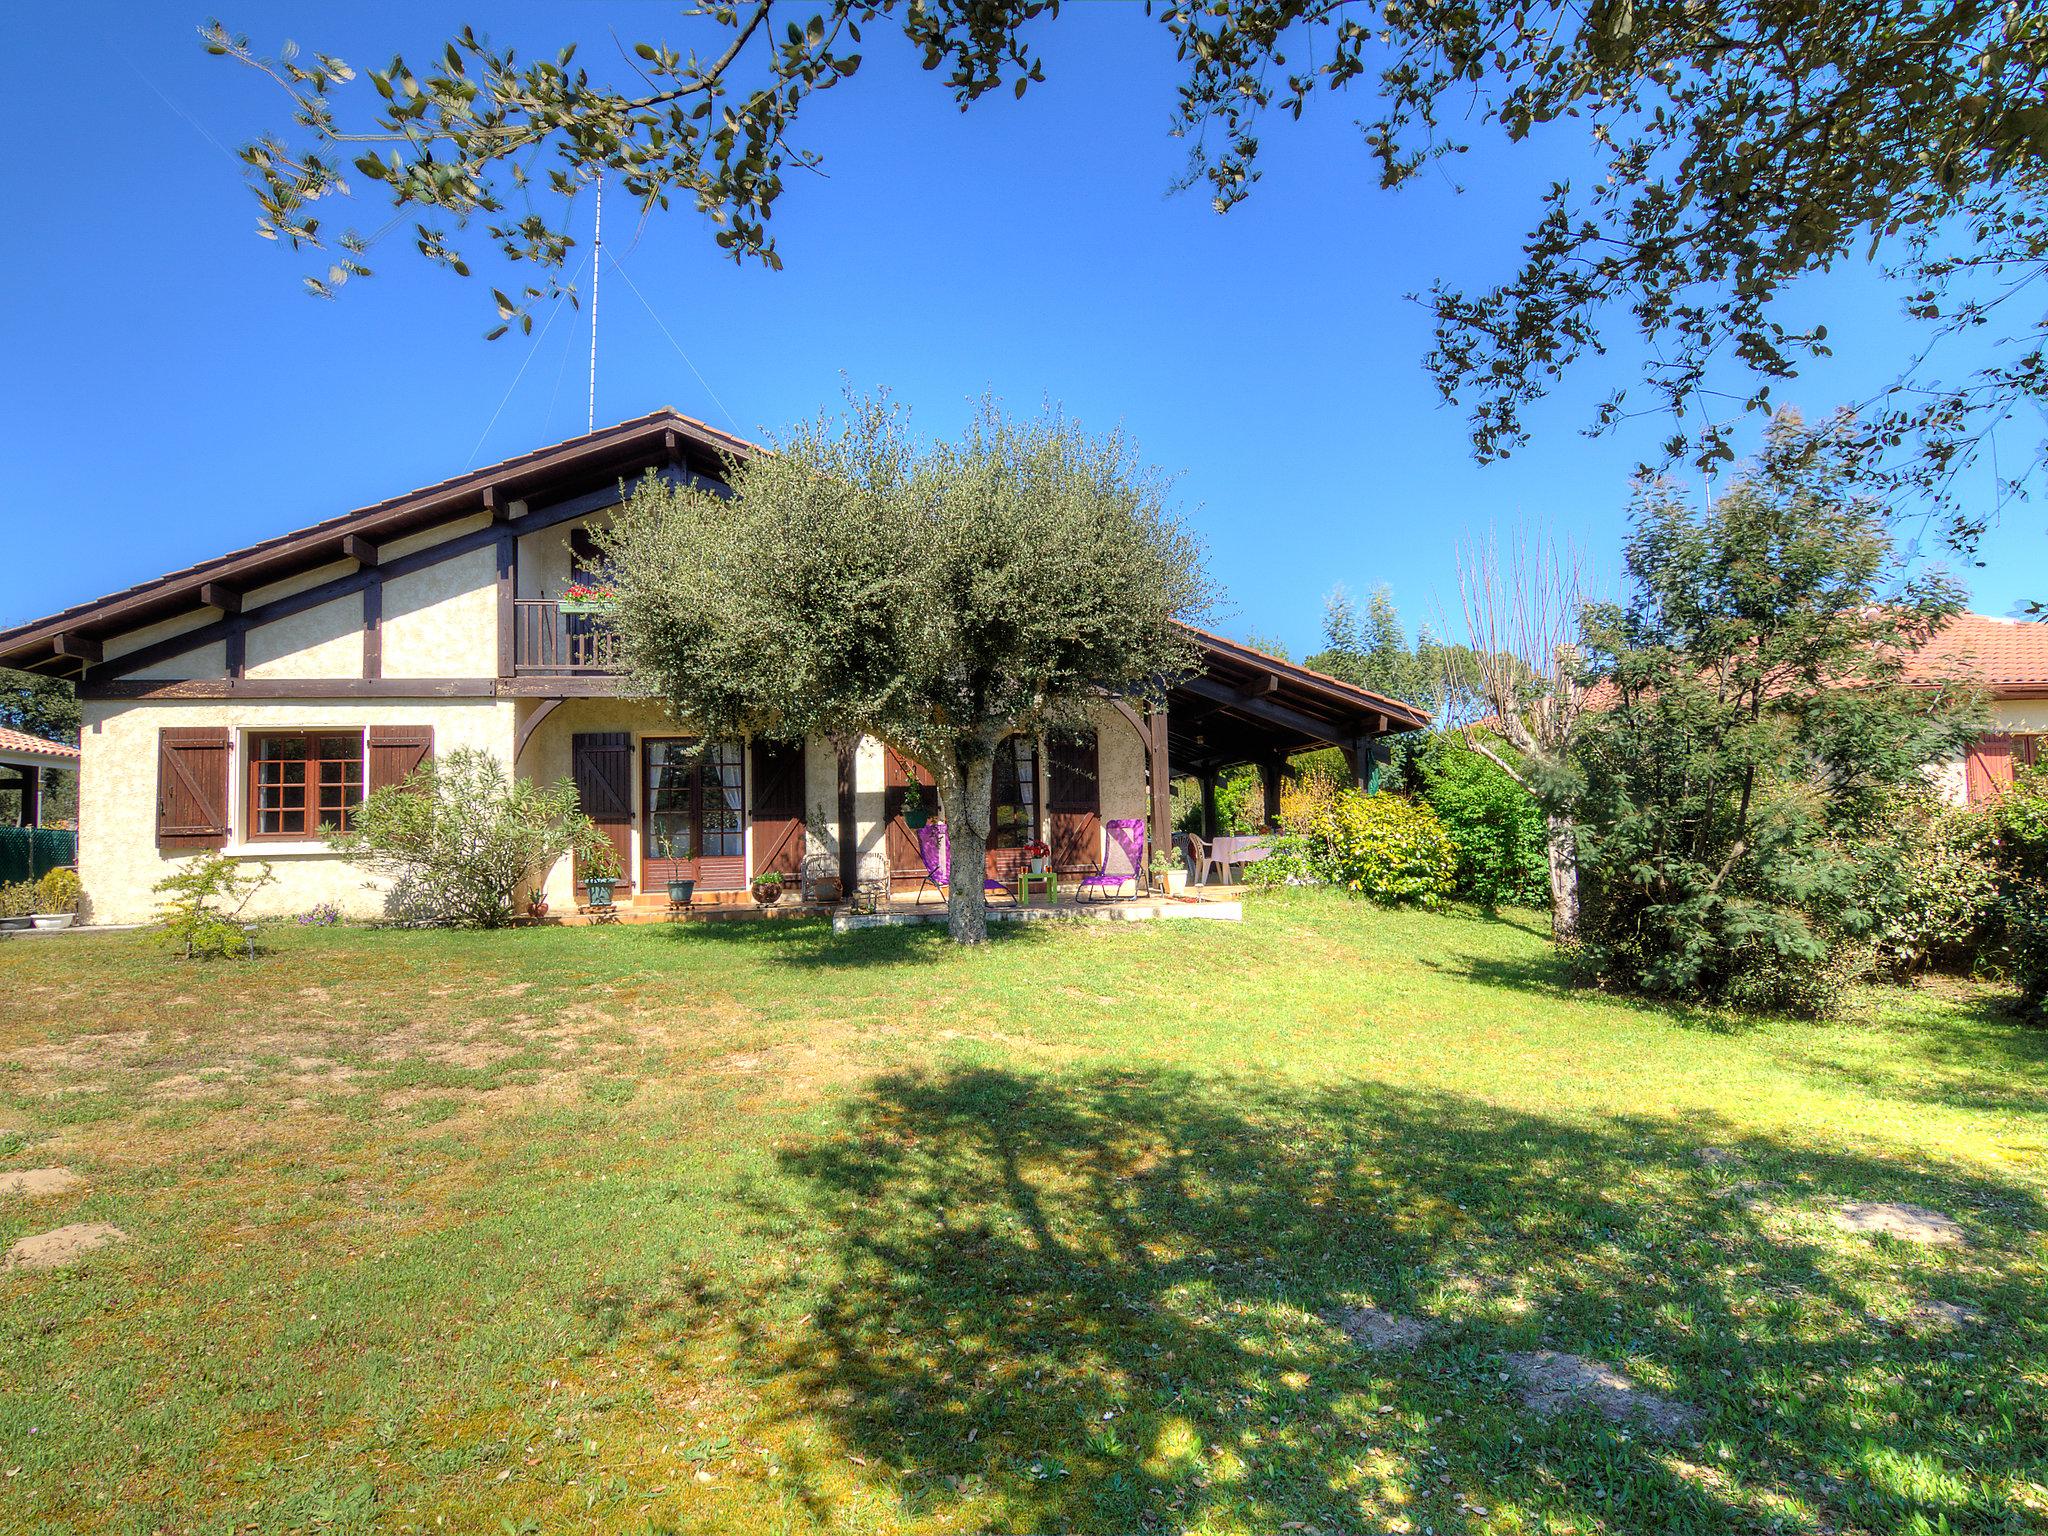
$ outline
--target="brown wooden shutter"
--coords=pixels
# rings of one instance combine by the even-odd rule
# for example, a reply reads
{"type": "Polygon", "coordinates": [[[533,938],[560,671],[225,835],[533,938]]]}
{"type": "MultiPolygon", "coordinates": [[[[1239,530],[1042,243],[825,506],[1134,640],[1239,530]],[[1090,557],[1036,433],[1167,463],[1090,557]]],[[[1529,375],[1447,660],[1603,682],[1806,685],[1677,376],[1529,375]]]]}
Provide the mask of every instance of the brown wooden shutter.
{"type": "Polygon", "coordinates": [[[2013,738],[2005,733],[1981,736],[1970,748],[1966,759],[1968,803],[1977,804],[2010,787],[2013,781],[2013,738]]]}
{"type": "Polygon", "coordinates": [[[222,848],[227,842],[230,774],[230,731],[225,727],[160,728],[156,836],[158,848],[171,851],[222,848]]]}
{"type": "Polygon", "coordinates": [[[367,792],[374,793],[380,789],[399,784],[433,757],[433,728],[423,726],[371,726],[368,732],[367,792]]]}
{"type": "Polygon", "coordinates": [[[572,775],[584,813],[591,818],[614,846],[620,870],[620,889],[630,891],[635,887],[635,873],[631,864],[631,839],[635,804],[632,740],[627,732],[578,732],[572,736],[572,775]]]}
{"type": "Polygon", "coordinates": [[[910,829],[902,818],[907,788],[914,783],[921,786],[921,798],[929,820],[939,820],[939,810],[932,774],[891,747],[885,747],[885,800],[884,805],[885,841],[892,877],[907,881],[920,880],[924,873],[918,833],[910,829]]]}
{"type": "Polygon", "coordinates": [[[1092,728],[1076,732],[1056,734],[1048,742],[1046,808],[1049,846],[1053,868],[1062,873],[1095,872],[1102,858],[1097,737],[1092,728]]]}
{"type": "Polygon", "coordinates": [[[775,871],[793,877],[801,874],[805,849],[805,747],[803,742],[756,741],[753,747],[753,874],[775,871]]]}

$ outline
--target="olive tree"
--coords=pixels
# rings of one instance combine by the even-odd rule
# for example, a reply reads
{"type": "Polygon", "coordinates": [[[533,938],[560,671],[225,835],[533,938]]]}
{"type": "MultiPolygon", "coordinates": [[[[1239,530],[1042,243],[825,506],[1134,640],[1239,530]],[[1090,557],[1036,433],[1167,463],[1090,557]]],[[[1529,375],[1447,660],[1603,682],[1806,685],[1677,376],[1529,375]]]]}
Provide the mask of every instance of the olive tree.
{"type": "Polygon", "coordinates": [[[726,466],[728,493],[646,479],[600,538],[617,596],[613,624],[627,676],[706,738],[875,737],[931,773],[950,836],[949,931],[962,944],[985,939],[984,862],[996,752],[1006,735],[1073,725],[1103,696],[1154,699],[1195,660],[1184,624],[1204,611],[1208,591],[1198,544],[1167,503],[1165,486],[1121,436],[1091,437],[1060,414],[1013,421],[985,402],[957,442],[922,442],[887,400],[853,400],[840,419],[821,418],[726,466]]]}

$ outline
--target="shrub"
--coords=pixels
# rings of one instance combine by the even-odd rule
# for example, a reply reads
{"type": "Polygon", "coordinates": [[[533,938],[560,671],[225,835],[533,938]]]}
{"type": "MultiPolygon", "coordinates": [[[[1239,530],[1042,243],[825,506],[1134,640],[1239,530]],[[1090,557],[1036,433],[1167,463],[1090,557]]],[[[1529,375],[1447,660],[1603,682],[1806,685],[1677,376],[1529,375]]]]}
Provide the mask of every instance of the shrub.
{"type": "Polygon", "coordinates": [[[32,880],[0,884],[0,917],[21,917],[30,915],[34,909],[33,900],[37,885],[32,880]]]}
{"type": "Polygon", "coordinates": [[[2018,1012],[2032,1023],[2048,1024],[2048,764],[2020,771],[2012,787],[1994,800],[1987,812],[1992,834],[1988,851],[1998,882],[1997,914],[2013,980],[2019,989],[2018,1012]]]}
{"type": "Polygon", "coordinates": [[[83,898],[82,882],[76,871],[68,867],[58,867],[47,871],[34,885],[32,911],[40,913],[77,913],[83,898]]]}
{"type": "Polygon", "coordinates": [[[1389,794],[1367,795],[1320,778],[1308,778],[1284,794],[1281,810],[1282,835],[1271,858],[1247,867],[1262,884],[1304,880],[1333,885],[1390,905],[1413,901],[1426,906],[1438,905],[1453,891],[1458,857],[1448,834],[1430,809],[1389,794]]]}
{"type": "Polygon", "coordinates": [[[273,866],[267,862],[250,867],[217,851],[188,861],[153,888],[165,898],[158,915],[172,949],[188,958],[243,956],[253,949],[242,917],[256,894],[274,881],[273,866]]]}
{"type": "Polygon", "coordinates": [[[1872,933],[1876,966],[1885,976],[1904,976],[1932,968],[1972,971],[1997,951],[1999,934],[1997,873],[1991,859],[1992,819],[1981,812],[1945,806],[1930,790],[1902,792],[1879,839],[1866,854],[1870,869],[1868,902],[1874,918],[1872,933]]]}
{"type": "Polygon", "coordinates": [[[540,879],[561,856],[578,851],[599,857],[610,845],[580,808],[573,784],[566,780],[548,786],[509,777],[499,758],[469,747],[422,766],[402,784],[379,789],[363,802],[349,831],[331,836],[330,843],[353,861],[395,878],[390,903],[395,916],[419,923],[497,926],[513,916],[518,890],[540,879]]]}
{"type": "Polygon", "coordinates": [[[1550,898],[1544,814],[1531,795],[1496,765],[1452,735],[1433,738],[1415,757],[1423,798],[1442,824],[1457,853],[1456,894],[1489,907],[1502,904],[1545,906],[1550,898]]]}

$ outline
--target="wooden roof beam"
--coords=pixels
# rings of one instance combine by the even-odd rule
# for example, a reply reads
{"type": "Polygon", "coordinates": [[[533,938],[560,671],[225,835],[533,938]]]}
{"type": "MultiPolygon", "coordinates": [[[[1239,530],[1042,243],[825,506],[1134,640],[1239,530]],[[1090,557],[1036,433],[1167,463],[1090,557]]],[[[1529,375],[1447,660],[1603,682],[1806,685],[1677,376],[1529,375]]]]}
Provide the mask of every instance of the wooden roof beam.
{"type": "Polygon", "coordinates": [[[232,615],[241,612],[242,595],[238,590],[223,583],[209,582],[201,585],[199,589],[199,598],[202,605],[214,607],[226,614],[232,615]]]}
{"type": "Polygon", "coordinates": [[[1248,718],[1294,731],[1315,741],[1336,742],[1355,732],[1357,728],[1314,717],[1265,697],[1252,695],[1206,677],[1198,676],[1184,680],[1179,687],[1204,699],[1216,701],[1248,718]]]}
{"type": "Polygon", "coordinates": [[[103,648],[100,640],[67,631],[56,636],[53,643],[53,651],[57,656],[76,660],[89,664],[98,664],[103,658],[103,648]]]}
{"type": "Polygon", "coordinates": [[[374,568],[379,564],[379,547],[368,538],[355,534],[349,534],[342,537],[342,551],[346,556],[355,560],[365,569],[374,568]]]}

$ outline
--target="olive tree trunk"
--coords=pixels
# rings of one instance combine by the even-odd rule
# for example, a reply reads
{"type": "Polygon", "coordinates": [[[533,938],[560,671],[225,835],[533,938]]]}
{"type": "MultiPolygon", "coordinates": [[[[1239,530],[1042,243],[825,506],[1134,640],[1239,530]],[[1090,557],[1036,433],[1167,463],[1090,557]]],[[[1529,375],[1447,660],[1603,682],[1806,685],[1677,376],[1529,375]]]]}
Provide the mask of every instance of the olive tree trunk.
{"type": "Polygon", "coordinates": [[[960,753],[953,762],[933,765],[936,787],[949,839],[947,902],[949,936],[957,944],[979,944],[987,941],[986,865],[985,856],[991,829],[991,806],[994,759],[992,749],[960,753]]]}
{"type": "Polygon", "coordinates": [[[1554,939],[1562,943],[1574,939],[1579,929],[1580,909],[1575,823],[1568,816],[1552,813],[1547,816],[1547,842],[1546,847],[1551,895],[1554,939]]]}

